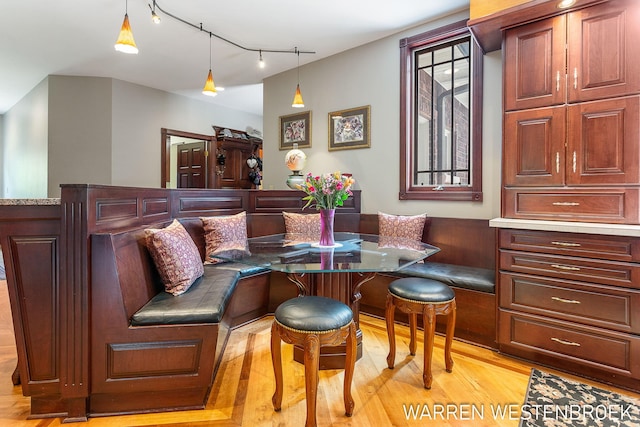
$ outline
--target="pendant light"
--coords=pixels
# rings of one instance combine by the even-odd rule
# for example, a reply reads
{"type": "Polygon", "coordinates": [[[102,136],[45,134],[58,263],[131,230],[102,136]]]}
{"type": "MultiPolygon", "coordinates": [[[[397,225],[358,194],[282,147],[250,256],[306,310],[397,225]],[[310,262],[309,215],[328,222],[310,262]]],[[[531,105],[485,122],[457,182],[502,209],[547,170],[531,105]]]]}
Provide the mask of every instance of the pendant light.
{"type": "Polygon", "coordinates": [[[125,5],[125,14],[123,23],[117,40],[115,46],[115,50],[125,53],[132,54],[138,54],[138,49],[135,43],[131,29],[127,12],[128,10],[128,5],[126,0],[125,5]]]}
{"type": "Polygon", "coordinates": [[[207,79],[202,93],[208,96],[212,96],[212,97],[217,95],[217,91],[214,82],[212,74],[212,70],[211,65],[212,61],[211,56],[211,42],[212,34],[211,32],[209,33],[210,37],[210,66],[207,79]]]}
{"type": "Polygon", "coordinates": [[[301,94],[299,82],[299,57],[300,53],[297,49],[297,47],[296,46],[295,50],[298,57],[298,67],[297,65],[298,81],[297,86],[292,105],[292,107],[297,108],[304,108],[304,102],[301,94]]]}
{"type": "Polygon", "coordinates": [[[154,0],[153,3],[153,8],[150,4],[148,5],[151,11],[151,16],[152,22],[154,22],[156,24],[160,24],[161,20],[160,16],[156,14],[156,1],[154,0]]]}

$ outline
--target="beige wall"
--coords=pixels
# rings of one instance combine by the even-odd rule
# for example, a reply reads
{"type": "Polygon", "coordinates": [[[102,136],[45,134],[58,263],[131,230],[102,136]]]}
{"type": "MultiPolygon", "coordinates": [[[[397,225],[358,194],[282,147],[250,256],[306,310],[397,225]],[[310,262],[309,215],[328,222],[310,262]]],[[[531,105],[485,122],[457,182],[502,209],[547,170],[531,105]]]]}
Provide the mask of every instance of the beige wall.
{"type": "Polygon", "coordinates": [[[2,169],[3,180],[1,198],[31,198],[60,197],[60,184],[88,183],[148,187],[160,187],[161,127],[211,135],[213,124],[242,130],[249,126],[262,130],[262,116],[247,113],[142,86],[108,78],[67,76],[49,76],[4,115],[3,139],[0,148],[3,152],[2,169]]]}
{"type": "Polygon", "coordinates": [[[14,198],[18,197],[31,198],[47,197],[47,155],[48,133],[48,82],[46,78],[34,88],[20,101],[4,115],[3,136],[2,146],[3,154],[2,168],[3,182],[1,194],[5,198],[14,198]]]}
{"type": "MultiPolygon", "coordinates": [[[[500,206],[501,110],[501,56],[499,51],[485,56],[484,64],[483,175],[484,202],[399,201],[399,39],[469,17],[465,12],[351,50],[301,67],[300,72],[300,84],[305,104],[303,111],[310,110],[312,114],[312,147],[304,150],[307,155],[307,165],[303,172],[323,173],[337,170],[352,173],[362,193],[362,208],[365,213],[387,212],[410,214],[425,212],[432,216],[488,219],[499,216],[500,206]],[[371,105],[371,148],[328,152],[328,112],[371,105]]],[[[289,170],[284,165],[284,152],[278,149],[279,116],[297,112],[291,105],[297,77],[296,70],[264,79],[264,188],[284,189],[289,170]]]]}

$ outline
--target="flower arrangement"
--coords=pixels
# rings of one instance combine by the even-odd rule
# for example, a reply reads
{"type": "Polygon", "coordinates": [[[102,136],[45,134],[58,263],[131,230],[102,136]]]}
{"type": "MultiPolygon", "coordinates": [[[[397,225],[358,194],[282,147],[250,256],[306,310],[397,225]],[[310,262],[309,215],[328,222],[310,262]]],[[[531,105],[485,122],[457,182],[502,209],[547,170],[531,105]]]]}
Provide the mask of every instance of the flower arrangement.
{"type": "Polygon", "coordinates": [[[353,195],[351,188],[355,181],[352,177],[343,175],[337,171],[332,174],[328,173],[314,177],[311,173],[307,173],[304,184],[298,184],[298,188],[308,194],[302,199],[307,201],[303,209],[310,206],[315,206],[317,210],[326,209],[334,209],[339,206],[343,206],[344,201],[353,195]]]}

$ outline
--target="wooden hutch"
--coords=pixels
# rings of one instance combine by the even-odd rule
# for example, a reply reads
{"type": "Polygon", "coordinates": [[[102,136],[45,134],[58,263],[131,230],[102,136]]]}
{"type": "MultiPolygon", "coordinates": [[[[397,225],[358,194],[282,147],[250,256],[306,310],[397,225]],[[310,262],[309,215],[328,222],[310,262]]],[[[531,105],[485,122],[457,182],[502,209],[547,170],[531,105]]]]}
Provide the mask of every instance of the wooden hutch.
{"type": "Polygon", "coordinates": [[[566,10],[558,7],[559,0],[552,1],[502,2],[510,4],[485,16],[472,16],[469,25],[486,51],[503,48],[503,144],[501,217],[490,221],[498,229],[497,282],[498,320],[498,344],[501,352],[635,390],[640,388],[640,62],[636,45],[640,37],[640,3],[636,0],[578,1],[566,10]]]}

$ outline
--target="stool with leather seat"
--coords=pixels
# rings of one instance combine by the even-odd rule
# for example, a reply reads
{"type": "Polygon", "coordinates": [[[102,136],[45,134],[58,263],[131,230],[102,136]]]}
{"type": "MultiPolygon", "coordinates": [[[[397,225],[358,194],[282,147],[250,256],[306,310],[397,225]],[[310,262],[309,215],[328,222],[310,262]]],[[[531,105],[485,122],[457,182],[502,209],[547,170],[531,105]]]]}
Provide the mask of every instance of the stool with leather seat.
{"type": "Polygon", "coordinates": [[[296,345],[304,349],[305,380],[307,413],[305,426],[316,426],[316,407],[318,380],[320,348],[324,345],[337,345],[346,342],[346,352],[344,382],[343,392],[346,416],[351,416],[354,408],[354,401],[351,394],[351,387],[356,357],[356,330],[351,309],[345,304],[334,299],[318,296],[303,296],[284,301],[275,311],[275,318],[271,330],[271,352],[276,384],[276,388],[272,400],[275,410],[280,411],[282,402],[283,390],[283,376],[281,356],[281,340],[287,343],[296,345]]]}
{"type": "Polygon", "coordinates": [[[395,339],[394,319],[396,307],[403,312],[408,314],[410,326],[410,340],[409,351],[413,357],[416,353],[417,314],[422,314],[424,329],[424,357],[423,380],[425,389],[430,389],[432,382],[431,364],[436,322],[436,315],[447,315],[447,323],[445,345],[445,367],[447,372],[451,372],[453,367],[453,360],[451,356],[451,347],[455,330],[456,308],[455,293],[450,287],[436,280],[412,277],[394,280],[390,283],[386,302],[385,317],[390,350],[386,360],[390,369],[394,368],[396,348],[395,339]]]}

